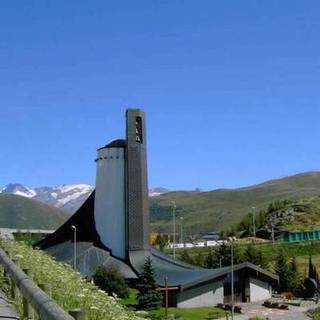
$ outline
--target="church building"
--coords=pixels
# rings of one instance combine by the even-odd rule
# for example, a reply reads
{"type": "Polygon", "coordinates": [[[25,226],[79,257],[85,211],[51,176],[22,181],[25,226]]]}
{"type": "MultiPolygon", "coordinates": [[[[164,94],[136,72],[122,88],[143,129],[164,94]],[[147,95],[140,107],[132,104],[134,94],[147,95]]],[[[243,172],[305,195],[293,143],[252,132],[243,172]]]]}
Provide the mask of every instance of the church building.
{"type": "MultiPolygon", "coordinates": [[[[127,109],[126,114],[126,138],[114,140],[98,149],[96,161],[96,184],[95,189],[81,207],[75,212],[73,216],[53,233],[35,245],[40,248],[47,251],[59,260],[72,263],[74,252],[73,241],[77,242],[77,269],[88,277],[92,276],[99,265],[115,265],[128,281],[134,281],[142,270],[146,257],[151,257],[158,285],[163,288],[167,277],[170,288],[169,302],[171,306],[176,306],[181,308],[211,306],[230,301],[231,293],[231,284],[230,280],[231,268],[206,269],[189,265],[172,259],[149,245],[149,213],[148,196],[146,123],[144,111],[138,109],[127,109]]],[[[270,272],[250,263],[244,263],[234,266],[235,300],[245,302],[262,300],[270,297],[272,288],[278,281],[278,277],[270,272]]]]}

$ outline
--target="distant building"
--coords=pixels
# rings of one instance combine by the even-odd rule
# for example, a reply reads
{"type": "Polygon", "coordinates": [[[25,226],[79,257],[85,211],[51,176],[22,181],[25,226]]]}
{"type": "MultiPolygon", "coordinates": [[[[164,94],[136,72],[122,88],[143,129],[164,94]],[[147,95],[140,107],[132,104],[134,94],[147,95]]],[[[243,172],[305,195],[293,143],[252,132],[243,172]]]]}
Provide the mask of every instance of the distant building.
{"type": "Polygon", "coordinates": [[[215,231],[213,231],[206,233],[203,237],[202,235],[202,239],[208,241],[216,241],[220,239],[219,233],[215,231]]]}
{"type": "MultiPolygon", "coordinates": [[[[166,277],[170,288],[170,306],[191,307],[210,306],[230,300],[231,291],[230,278],[230,267],[215,269],[207,269],[196,267],[174,260],[151,247],[149,243],[149,209],[148,198],[145,115],[140,109],[129,109],[126,113],[126,139],[117,139],[98,149],[96,162],[97,166],[96,185],[95,189],[85,202],[68,221],[36,245],[42,249],[46,249],[59,260],[71,262],[73,258],[73,242],[76,235],[77,247],[77,268],[84,274],[91,277],[99,265],[114,266],[129,280],[134,282],[142,271],[147,256],[151,258],[156,280],[160,288],[164,286],[166,277]]],[[[236,301],[252,301],[270,298],[272,286],[277,283],[278,277],[269,272],[249,263],[245,263],[234,266],[236,301]]],[[[206,246],[203,241],[197,246],[206,246]]]]}
{"type": "Polygon", "coordinates": [[[302,242],[307,241],[320,240],[320,230],[311,230],[307,231],[284,231],[281,236],[281,238],[284,242],[293,243],[302,242]]]}

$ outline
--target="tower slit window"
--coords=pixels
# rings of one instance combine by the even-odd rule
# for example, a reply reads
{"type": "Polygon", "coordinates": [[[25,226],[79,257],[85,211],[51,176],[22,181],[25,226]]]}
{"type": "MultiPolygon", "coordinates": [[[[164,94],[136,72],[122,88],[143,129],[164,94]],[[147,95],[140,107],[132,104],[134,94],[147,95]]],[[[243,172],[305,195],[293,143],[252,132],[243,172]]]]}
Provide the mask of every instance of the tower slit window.
{"type": "Polygon", "coordinates": [[[136,117],[135,125],[136,141],[136,142],[143,143],[143,139],[142,124],[142,118],[138,116],[139,117],[136,117]]]}

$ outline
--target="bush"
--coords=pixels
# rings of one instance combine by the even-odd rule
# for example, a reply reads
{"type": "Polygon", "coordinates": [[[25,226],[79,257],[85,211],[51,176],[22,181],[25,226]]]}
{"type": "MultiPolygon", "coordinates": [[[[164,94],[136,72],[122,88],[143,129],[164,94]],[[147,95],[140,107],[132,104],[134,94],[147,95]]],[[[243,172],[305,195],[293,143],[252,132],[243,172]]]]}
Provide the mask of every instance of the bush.
{"type": "Polygon", "coordinates": [[[93,277],[94,282],[100,289],[105,291],[110,295],[116,294],[119,298],[129,298],[129,289],[122,274],[114,267],[109,267],[101,266],[97,268],[97,269],[93,277]]]}

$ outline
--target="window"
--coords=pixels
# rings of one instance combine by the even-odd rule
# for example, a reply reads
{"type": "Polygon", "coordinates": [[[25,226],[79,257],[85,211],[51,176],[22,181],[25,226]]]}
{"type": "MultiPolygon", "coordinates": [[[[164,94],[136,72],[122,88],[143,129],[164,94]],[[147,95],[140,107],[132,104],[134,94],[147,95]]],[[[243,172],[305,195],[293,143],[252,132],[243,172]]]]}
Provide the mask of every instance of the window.
{"type": "Polygon", "coordinates": [[[143,143],[143,139],[142,124],[142,118],[140,117],[136,117],[135,127],[136,139],[135,137],[136,142],[143,143]]]}

